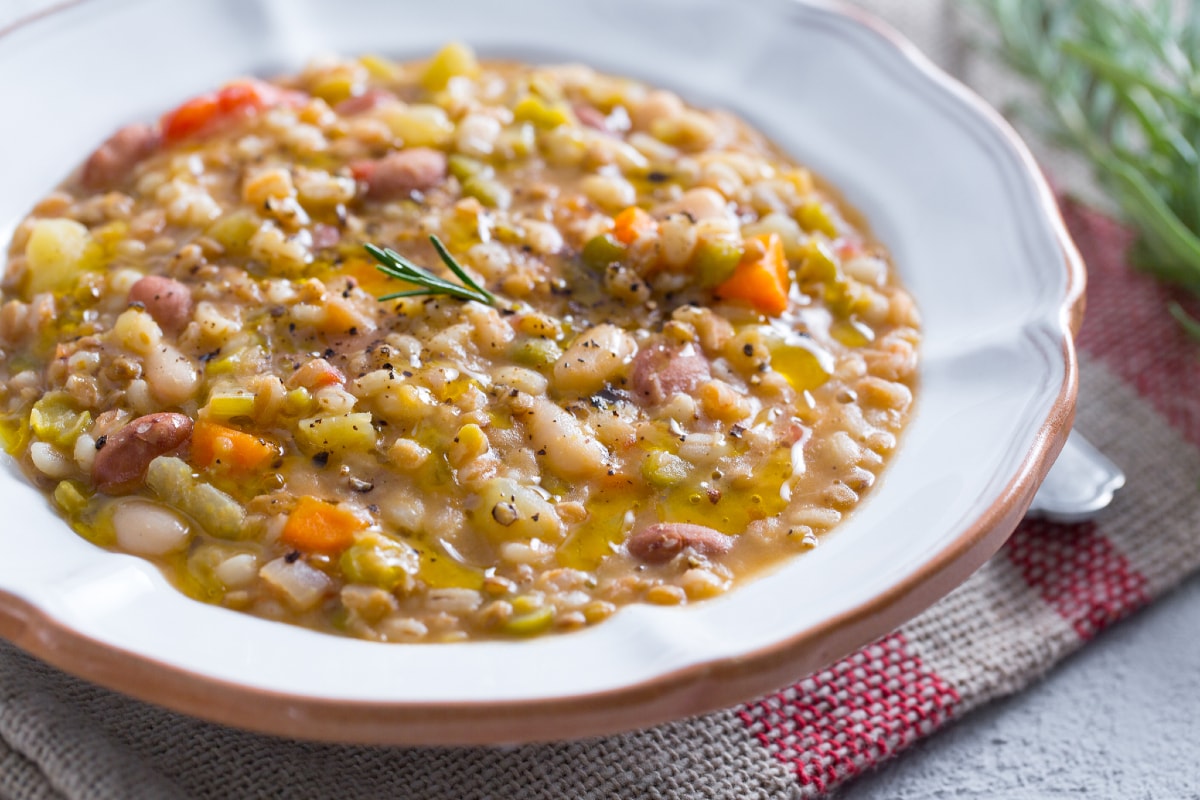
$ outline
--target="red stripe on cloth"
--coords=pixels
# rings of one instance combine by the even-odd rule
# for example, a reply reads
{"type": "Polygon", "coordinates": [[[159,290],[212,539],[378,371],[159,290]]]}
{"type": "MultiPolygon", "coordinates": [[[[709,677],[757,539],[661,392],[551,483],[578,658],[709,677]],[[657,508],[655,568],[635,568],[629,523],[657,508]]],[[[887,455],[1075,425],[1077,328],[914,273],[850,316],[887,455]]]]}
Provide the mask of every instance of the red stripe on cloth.
{"type": "Polygon", "coordinates": [[[1090,523],[1067,525],[1029,519],[1021,524],[1003,550],[1032,588],[1070,624],[1082,639],[1088,640],[1101,630],[1145,604],[1149,598],[1146,577],[1133,568],[1126,557],[1090,523]]]}
{"type": "Polygon", "coordinates": [[[739,715],[751,734],[773,755],[793,770],[800,784],[822,791],[899,751],[946,722],[960,698],[958,691],[925,666],[909,647],[903,634],[895,633],[787,689],[741,707],[739,715]]]}
{"type": "Polygon", "coordinates": [[[1195,402],[1195,387],[1200,386],[1200,363],[1196,345],[1167,311],[1168,304],[1177,299],[1194,314],[1199,308],[1197,301],[1129,265],[1129,250],[1134,238],[1130,230],[1102,214],[1070,201],[1063,201],[1062,208],[1067,225],[1088,267],[1087,307],[1078,342],[1082,350],[1099,359],[1154,406],[1189,442],[1200,446],[1200,403],[1195,402]]]}

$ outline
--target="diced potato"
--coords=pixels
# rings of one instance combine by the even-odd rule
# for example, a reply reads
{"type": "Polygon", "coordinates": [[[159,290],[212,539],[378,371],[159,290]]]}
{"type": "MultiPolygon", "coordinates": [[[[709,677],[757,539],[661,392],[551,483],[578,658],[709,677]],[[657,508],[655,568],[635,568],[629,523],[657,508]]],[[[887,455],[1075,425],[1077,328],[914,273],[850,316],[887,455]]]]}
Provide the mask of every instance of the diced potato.
{"type": "Polygon", "coordinates": [[[99,266],[101,248],[93,240],[87,228],[76,221],[65,219],[41,219],[34,223],[25,247],[28,268],[25,290],[30,295],[46,292],[61,292],[70,288],[81,274],[99,266]]]}
{"type": "Polygon", "coordinates": [[[444,89],[452,78],[460,76],[473,77],[479,74],[479,66],[474,53],[471,48],[461,42],[451,42],[438,51],[426,67],[421,76],[421,84],[427,91],[434,92],[444,89]]]}
{"type": "Polygon", "coordinates": [[[488,481],[482,486],[476,499],[477,503],[471,513],[471,518],[476,527],[495,542],[537,539],[553,541],[559,537],[563,526],[552,505],[534,490],[506,478],[495,478],[488,481]]]}
{"type": "Polygon", "coordinates": [[[409,106],[394,106],[381,110],[381,116],[394,135],[401,139],[405,147],[436,147],[447,142],[454,132],[454,126],[444,110],[436,106],[425,104],[416,104],[409,106]]]}
{"type": "Polygon", "coordinates": [[[302,611],[315,607],[333,588],[332,580],[324,573],[307,564],[304,560],[289,561],[282,557],[269,562],[259,570],[259,577],[286,602],[295,610],[302,611]]]}
{"type": "Polygon", "coordinates": [[[161,329],[150,314],[138,308],[130,308],[120,314],[114,324],[112,334],[121,347],[143,356],[148,355],[160,345],[162,337],[161,329]]]}

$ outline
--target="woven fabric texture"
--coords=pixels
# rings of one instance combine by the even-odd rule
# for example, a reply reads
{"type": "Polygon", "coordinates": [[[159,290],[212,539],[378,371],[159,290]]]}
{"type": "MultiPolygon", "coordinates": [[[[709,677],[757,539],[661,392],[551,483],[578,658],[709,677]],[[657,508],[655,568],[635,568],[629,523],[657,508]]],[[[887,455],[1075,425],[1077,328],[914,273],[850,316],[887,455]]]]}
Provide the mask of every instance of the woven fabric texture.
{"type": "MultiPolygon", "coordinates": [[[[1096,522],[1071,526],[1026,521],[999,554],[951,595],[889,636],[796,685],[736,708],[639,732],[581,742],[500,749],[377,748],[299,743],[223,728],[167,712],[73,679],[0,642],[0,797],[13,800],[163,798],[508,798],[793,798],[818,796],[985,702],[1020,689],[1105,628],[1162,593],[1200,565],[1200,501],[1193,485],[1200,468],[1200,364],[1184,334],[1161,313],[1169,292],[1124,263],[1131,234],[1099,213],[1067,201],[1066,217],[1089,265],[1089,313],[1080,338],[1082,385],[1077,427],[1128,471],[1129,483],[1109,510],[1096,522]],[[1122,335],[1135,326],[1140,336],[1122,335]]],[[[972,49],[955,5],[942,1],[873,0],[863,3],[906,31],[935,60],[998,102],[1013,88],[972,49]]],[[[1038,152],[1063,186],[1087,186],[1072,165],[1048,150],[1038,152]]]]}

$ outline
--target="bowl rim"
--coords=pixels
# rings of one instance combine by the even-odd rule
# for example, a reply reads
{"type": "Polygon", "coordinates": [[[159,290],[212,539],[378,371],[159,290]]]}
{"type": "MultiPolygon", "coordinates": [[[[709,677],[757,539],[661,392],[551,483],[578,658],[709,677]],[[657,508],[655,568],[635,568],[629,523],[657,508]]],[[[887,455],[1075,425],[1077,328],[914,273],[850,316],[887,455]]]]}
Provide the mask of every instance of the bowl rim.
{"type": "MultiPolygon", "coordinates": [[[[37,658],[75,676],[122,693],[191,716],[252,731],[311,740],[380,745],[467,745],[542,742],[611,734],[723,709],[776,689],[844,657],[916,616],[965,580],[1002,546],[1020,521],[1064,443],[1073,422],[1078,385],[1078,361],[1074,343],[1085,307],[1085,265],[1066,227],[1053,192],[1027,146],[1006,120],[976,93],[940,69],[902,34],[866,11],[843,0],[789,0],[839,15],[867,29],[910,62],[924,77],[970,109],[998,133],[1036,193],[1039,209],[1060,249],[1068,280],[1058,308],[1064,374],[1055,400],[1015,473],[990,506],[920,567],[868,601],[775,643],[738,657],[712,659],[609,690],[551,698],[454,702],[364,701],[309,696],[245,685],[197,672],[103,642],[70,626],[25,599],[0,588],[0,636],[37,658]]],[[[93,0],[61,0],[0,28],[0,43],[15,31],[93,0]]]]}

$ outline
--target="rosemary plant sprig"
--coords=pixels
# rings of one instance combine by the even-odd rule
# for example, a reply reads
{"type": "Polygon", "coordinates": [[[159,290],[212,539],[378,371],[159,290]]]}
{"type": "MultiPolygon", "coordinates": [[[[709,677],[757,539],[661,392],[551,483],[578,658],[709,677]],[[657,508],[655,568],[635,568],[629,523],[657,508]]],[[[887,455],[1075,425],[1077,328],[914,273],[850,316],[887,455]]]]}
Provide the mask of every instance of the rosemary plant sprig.
{"type": "Polygon", "coordinates": [[[457,284],[437,276],[390,248],[382,248],[370,243],[363,245],[368,252],[378,263],[376,268],[390,277],[418,285],[422,288],[391,293],[378,298],[381,302],[406,297],[443,294],[466,300],[473,300],[490,305],[495,305],[496,299],[494,295],[474,281],[454,258],[436,235],[430,235],[430,241],[442,261],[462,283],[457,284]]]}
{"type": "MultiPolygon", "coordinates": [[[[1200,4],[1189,0],[980,0],[999,35],[1002,56],[1019,73],[1036,86],[1051,111],[1050,132],[1060,142],[1084,154],[1099,180],[1140,235],[1133,256],[1137,267],[1200,294],[1200,4]]],[[[1170,311],[1181,322],[1190,318],[1176,305],[1170,311]]],[[[1190,320],[1187,331],[1200,335],[1200,323],[1190,320]]]]}

